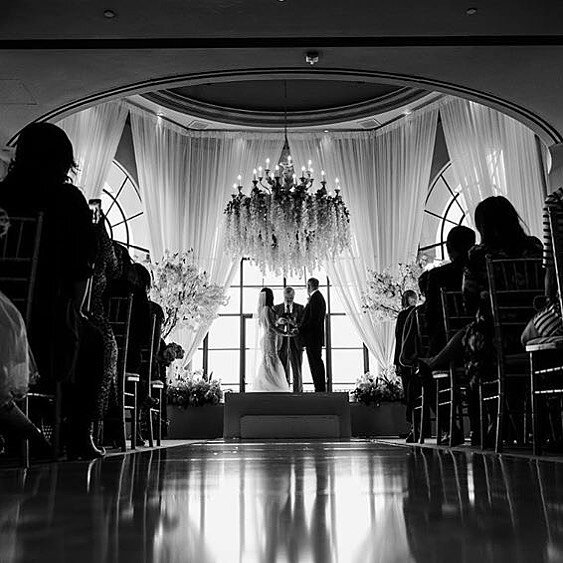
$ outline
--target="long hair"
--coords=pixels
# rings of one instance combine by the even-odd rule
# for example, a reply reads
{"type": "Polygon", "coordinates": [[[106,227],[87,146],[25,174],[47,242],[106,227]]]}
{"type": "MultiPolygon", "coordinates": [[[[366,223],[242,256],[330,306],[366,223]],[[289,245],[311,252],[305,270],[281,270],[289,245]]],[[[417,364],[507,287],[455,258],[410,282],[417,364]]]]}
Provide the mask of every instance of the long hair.
{"type": "Polygon", "coordinates": [[[63,183],[69,180],[69,172],[77,167],[74,159],[72,143],[63,129],[51,123],[32,123],[24,128],[19,135],[16,146],[15,156],[9,167],[7,178],[19,177],[36,178],[48,183],[63,183]]]}
{"type": "Polygon", "coordinates": [[[260,293],[261,301],[260,301],[263,306],[270,307],[274,306],[274,295],[272,290],[268,287],[263,287],[260,293]]]}
{"type": "Polygon", "coordinates": [[[415,291],[413,290],[407,290],[402,294],[401,299],[401,305],[402,309],[405,309],[409,307],[409,299],[414,297],[415,301],[418,297],[415,291]]]}
{"type": "Polygon", "coordinates": [[[475,225],[481,236],[481,244],[494,249],[501,249],[518,247],[526,238],[527,234],[523,226],[523,223],[517,211],[507,198],[500,196],[491,196],[479,203],[475,210],[475,225]]]}

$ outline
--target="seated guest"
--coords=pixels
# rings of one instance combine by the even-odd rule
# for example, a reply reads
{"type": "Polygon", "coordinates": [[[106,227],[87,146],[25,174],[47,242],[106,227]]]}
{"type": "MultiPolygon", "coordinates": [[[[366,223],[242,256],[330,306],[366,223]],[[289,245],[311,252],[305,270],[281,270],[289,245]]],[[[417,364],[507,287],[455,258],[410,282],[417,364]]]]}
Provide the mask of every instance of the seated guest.
{"type": "MultiPolygon", "coordinates": [[[[466,374],[473,388],[478,380],[497,369],[494,344],[492,314],[490,308],[489,289],[485,258],[490,255],[493,259],[508,258],[533,258],[541,256],[543,244],[535,237],[527,235],[517,212],[510,202],[502,196],[492,196],[481,202],[475,210],[475,223],[482,242],[470,249],[464,272],[462,291],[467,312],[475,316],[475,320],[451,338],[444,348],[431,358],[419,358],[419,372],[428,374],[433,370],[446,368],[450,362],[464,358],[466,374]]],[[[479,439],[475,432],[475,440],[479,439]]],[[[474,432],[478,429],[473,425],[474,432]]]]}
{"type": "Polygon", "coordinates": [[[12,216],[29,216],[43,212],[44,219],[30,332],[30,344],[35,356],[42,383],[51,389],[56,380],[64,383],[63,410],[71,432],[66,436],[74,449],[94,453],[91,443],[91,423],[95,414],[85,405],[75,405],[76,396],[86,396],[80,389],[89,375],[77,371],[82,316],[81,312],[96,250],[96,245],[91,212],[84,197],[78,188],[69,183],[68,174],[75,167],[72,144],[63,130],[53,124],[37,123],[26,127],[19,135],[14,160],[5,179],[0,184],[0,205],[12,216]]]}
{"type": "Polygon", "coordinates": [[[118,352],[116,340],[109,321],[105,300],[106,293],[108,286],[119,274],[119,264],[113,243],[107,232],[103,214],[95,225],[95,229],[97,241],[97,253],[91,287],[90,300],[88,311],[88,317],[91,322],[101,333],[103,346],[103,376],[99,381],[99,387],[95,394],[97,398],[96,405],[97,421],[103,421],[107,413],[110,402],[115,406],[117,402],[117,366],[118,352]]]}
{"type": "Polygon", "coordinates": [[[150,300],[149,296],[152,285],[151,273],[142,265],[134,262],[132,269],[135,282],[133,297],[133,306],[131,328],[130,350],[128,364],[128,370],[137,373],[141,376],[141,383],[138,390],[138,402],[141,413],[141,422],[138,440],[140,445],[144,445],[143,432],[146,426],[146,411],[145,407],[156,406],[150,395],[150,376],[160,376],[156,360],[160,350],[162,325],[164,321],[164,313],[160,305],[150,300]],[[152,352],[153,362],[151,366],[148,361],[151,351],[151,343],[153,347],[152,352]],[[153,318],[155,322],[155,339],[152,343],[153,329],[153,318]]]}
{"type": "Polygon", "coordinates": [[[405,405],[407,406],[406,413],[407,422],[410,423],[412,419],[412,414],[410,410],[411,401],[409,395],[409,383],[412,369],[401,365],[400,360],[402,345],[403,333],[406,320],[411,312],[417,304],[418,297],[415,291],[409,289],[403,293],[401,300],[402,309],[398,314],[395,326],[395,340],[394,363],[396,374],[401,380],[403,388],[405,405]]]}
{"type": "Polygon", "coordinates": [[[546,198],[543,216],[543,238],[544,250],[543,261],[545,272],[545,292],[546,304],[534,317],[527,326],[522,336],[523,345],[535,338],[542,337],[563,336],[563,327],[553,253],[553,237],[557,241],[560,248],[563,243],[563,188],[560,188],[546,198]],[[550,209],[553,213],[556,232],[552,234],[549,216],[550,209]]]}
{"type": "Polygon", "coordinates": [[[467,260],[468,250],[475,245],[475,233],[472,229],[462,226],[456,226],[449,231],[446,246],[450,262],[435,268],[429,271],[427,292],[425,305],[429,339],[429,349],[431,354],[439,352],[446,343],[441,291],[461,291],[464,271],[467,260]]]}
{"type": "MultiPolygon", "coordinates": [[[[27,333],[23,318],[18,310],[4,294],[0,291],[0,433],[19,440],[26,439],[30,440],[32,448],[38,447],[44,452],[49,452],[50,446],[40,431],[17,405],[14,401],[24,398],[27,393],[31,375],[35,375],[36,369],[28,343],[27,333]]],[[[1,214],[6,218],[0,236],[5,235],[9,224],[5,213],[2,209],[1,214]]]]}

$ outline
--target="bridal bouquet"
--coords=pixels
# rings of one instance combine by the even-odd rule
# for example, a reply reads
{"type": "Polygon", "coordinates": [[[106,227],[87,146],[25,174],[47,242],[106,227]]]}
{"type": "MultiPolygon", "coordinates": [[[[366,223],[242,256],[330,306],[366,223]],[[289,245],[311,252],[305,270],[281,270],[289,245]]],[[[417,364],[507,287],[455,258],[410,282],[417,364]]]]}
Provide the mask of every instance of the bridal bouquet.
{"type": "Polygon", "coordinates": [[[377,321],[395,320],[401,309],[401,300],[403,293],[407,290],[413,290],[418,293],[418,279],[426,265],[423,261],[418,261],[406,264],[400,263],[397,268],[386,268],[383,272],[369,271],[366,290],[362,293],[362,309],[374,316],[377,321]]]}
{"type": "Polygon", "coordinates": [[[394,376],[394,374],[384,370],[382,374],[377,377],[373,376],[368,372],[358,378],[355,389],[351,393],[352,397],[356,402],[360,402],[367,405],[378,405],[383,402],[398,402],[402,400],[404,395],[400,379],[394,376]]]}
{"type": "Polygon", "coordinates": [[[219,307],[226,304],[228,300],[224,288],[220,286],[209,282],[208,275],[197,266],[193,255],[193,251],[173,253],[166,252],[163,258],[157,263],[146,263],[152,273],[153,281],[151,292],[151,299],[163,307],[165,318],[162,330],[162,337],[166,338],[173,330],[182,326],[195,330],[216,318],[219,307]]]}
{"type": "Polygon", "coordinates": [[[167,395],[169,405],[185,408],[191,406],[202,406],[208,404],[214,405],[219,403],[223,397],[223,392],[218,379],[213,379],[212,374],[206,375],[201,369],[193,372],[186,372],[185,375],[178,375],[169,383],[167,395]]]}

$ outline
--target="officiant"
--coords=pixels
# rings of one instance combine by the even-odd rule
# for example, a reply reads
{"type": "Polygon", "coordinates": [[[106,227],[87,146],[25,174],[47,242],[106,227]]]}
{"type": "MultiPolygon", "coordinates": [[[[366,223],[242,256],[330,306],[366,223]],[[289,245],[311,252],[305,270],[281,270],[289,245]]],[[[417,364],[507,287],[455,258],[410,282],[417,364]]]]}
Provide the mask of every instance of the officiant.
{"type": "Polygon", "coordinates": [[[302,379],[302,370],[303,346],[298,335],[296,335],[297,329],[302,320],[304,311],[304,306],[294,302],[295,292],[291,286],[284,289],[284,302],[274,306],[274,310],[276,317],[284,332],[288,336],[282,336],[278,353],[280,359],[283,364],[288,384],[291,384],[291,373],[293,376],[293,392],[303,392],[302,379]]]}

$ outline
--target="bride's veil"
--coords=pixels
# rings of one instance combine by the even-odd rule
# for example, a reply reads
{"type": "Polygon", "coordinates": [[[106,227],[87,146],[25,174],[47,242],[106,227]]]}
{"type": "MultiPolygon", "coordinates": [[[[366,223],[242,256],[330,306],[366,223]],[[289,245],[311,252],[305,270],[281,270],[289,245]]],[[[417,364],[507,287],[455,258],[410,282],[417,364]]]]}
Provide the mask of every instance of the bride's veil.
{"type": "Polygon", "coordinates": [[[264,335],[264,327],[261,321],[261,313],[266,306],[266,292],[260,291],[258,298],[257,308],[252,317],[252,321],[254,336],[254,338],[248,340],[253,343],[253,353],[249,355],[249,359],[252,363],[246,371],[247,377],[247,383],[251,389],[252,388],[262,359],[262,342],[264,335]]]}

